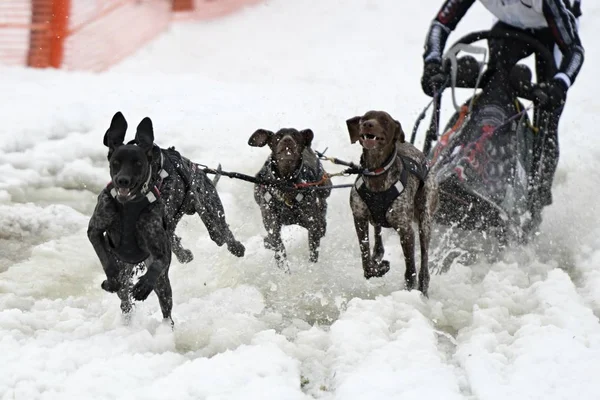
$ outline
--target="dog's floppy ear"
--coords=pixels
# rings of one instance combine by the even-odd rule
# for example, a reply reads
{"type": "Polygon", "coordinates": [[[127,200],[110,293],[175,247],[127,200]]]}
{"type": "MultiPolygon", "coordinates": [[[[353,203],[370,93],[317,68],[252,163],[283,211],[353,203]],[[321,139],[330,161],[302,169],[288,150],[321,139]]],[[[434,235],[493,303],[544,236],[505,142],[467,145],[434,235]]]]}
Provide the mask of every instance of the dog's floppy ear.
{"type": "Polygon", "coordinates": [[[300,133],[302,136],[304,140],[304,143],[306,147],[310,147],[314,138],[314,134],[312,130],[310,129],[303,129],[305,130],[301,130],[300,133]]]}
{"type": "Polygon", "coordinates": [[[274,133],[271,131],[263,129],[257,129],[251,136],[248,141],[248,144],[253,147],[264,147],[270,140],[274,133]]]}
{"type": "Polygon", "coordinates": [[[138,124],[135,140],[140,147],[146,152],[151,151],[154,143],[153,123],[149,117],[146,117],[138,124]]]}
{"type": "Polygon", "coordinates": [[[117,147],[123,144],[128,126],[127,122],[123,114],[119,111],[112,118],[110,126],[106,132],[104,136],[103,142],[105,146],[109,147],[109,149],[113,150],[117,147]]]}
{"type": "Polygon", "coordinates": [[[394,119],[395,131],[395,139],[401,143],[405,143],[405,135],[403,131],[402,127],[399,121],[395,120],[394,119]]]}
{"type": "Polygon", "coordinates": [[[350,135],[350,139],[352,144],[359,140],[360,134],[359,130],[360,126],[359,127],[361,116],[356,116],[352,118],[351,118],[346,121],[347,127],[350,135]]]}

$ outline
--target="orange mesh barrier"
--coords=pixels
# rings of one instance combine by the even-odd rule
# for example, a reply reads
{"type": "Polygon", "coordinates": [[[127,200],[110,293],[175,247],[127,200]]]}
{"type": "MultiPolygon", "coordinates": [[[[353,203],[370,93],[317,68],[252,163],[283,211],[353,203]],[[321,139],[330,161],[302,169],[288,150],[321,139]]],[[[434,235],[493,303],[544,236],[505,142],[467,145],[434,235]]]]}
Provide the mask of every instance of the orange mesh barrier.
{"type": "Polygon", "coordinates": [[[41,68],[52,67],[73,70],[103,71],[132,53],[165,30],[174,16],[178,19],[205,19],[214,18],[228,14],[244,6],[256,3],[262,0],[0,0],[0,64],[11,65],[24,65],[41,68]]]}
{"type": "Polygon", "coordinates": [[[30,33],[35,29],[35,35],[38,37],[42,36],[45,31],[43,24],[32,24],[31,1],[13,0],[4,0],[0,2],[0,63],[10,65],[27,65],[29,47],[30,33]]]}
{"type": "Polygon", "coordinates": [[[173,9],[180,12],[176,13],[175,17],[179,20],[194,19],[200,20],[218,18],[234,12],[246,6],[249,6],[260,2],[263,0],[173,0],[173,9]]]}
{"type": "Polygon", "coordinates": [[[155,37],[167,28],[171,18],[171,2],[167,0],[72,0],[72,6],[69,21],[69,34],[65,43],[63,68],[71,70],[82,70],[101,71],[110,67],[138,49],[144,44],[155,37]]]}

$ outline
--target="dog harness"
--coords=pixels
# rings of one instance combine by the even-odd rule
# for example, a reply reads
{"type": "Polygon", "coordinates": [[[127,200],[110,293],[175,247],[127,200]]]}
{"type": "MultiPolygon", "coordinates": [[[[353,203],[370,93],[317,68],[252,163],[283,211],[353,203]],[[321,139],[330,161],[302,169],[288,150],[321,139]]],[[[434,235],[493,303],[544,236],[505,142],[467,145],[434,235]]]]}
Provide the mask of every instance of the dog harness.
{"type": "MultiPolygon", "coordinates": [[[[150,168],[149,175],[142,188],[139,194],[133,199],[124,203],[117,202],[119,211],[120,229],[120,241],[116,245],[109,236],[109,240],[112,250],[120,259],[128,263],[135,264],[139,264],[148,258],[149,254],[147,251],[141,249],[138,242],[136,225],[140,215],[149,205],[157,201],[160,197],[160,192],[156,185],[149,188],[152,172],[150,168]]],[[[107,185],[107,190],[112,197],[116,199],[118,191],[112,182],[107,185]]]]}
{"type": "MultiPolygon", "coordinates": [[[[287,183],[291,186],[295,184],[303,183],[316,182],[323,179],[325,172],[322,166],[319,162],[313,163],[305,162],[303,157],[300,167],[294,173],[292,177],[285,179],[279,178],[275,173],[275,161],[271,158],[266,161],[263,167],[256,178],[268,181],[279,181],[287,183]]],[[[259,190],[262,196],[267,203],[271,203],[275,202],[284,205],[289,208],[294,208],[303,202],[306,198],[306,194],[297,189],[286,190],[281,188],[270,185],[260,185],[259,190]]]]}
{"type": "Polygon", "coordinates": [[[360,197],[366,204],[375,224],[379,225],[385,228],[391,227],[386,218],[386,214],[397,197],[403,193],[408,179],[408,173],[414,174],[420,181],[421,188],[429,171],[425,162],[421,164],[411,158],[400,155],[394,152],[388,161],[380,168],[370,171],[365,172],[359,176],[355,182],[355,187],[360,197]],[[378,176],[388,171],[393,165],[397,158],[401,160],[403,167],[398,181],[390,186],[387,190],[379,192],[375,192],[368,189],[363,176],[378,176]]]}

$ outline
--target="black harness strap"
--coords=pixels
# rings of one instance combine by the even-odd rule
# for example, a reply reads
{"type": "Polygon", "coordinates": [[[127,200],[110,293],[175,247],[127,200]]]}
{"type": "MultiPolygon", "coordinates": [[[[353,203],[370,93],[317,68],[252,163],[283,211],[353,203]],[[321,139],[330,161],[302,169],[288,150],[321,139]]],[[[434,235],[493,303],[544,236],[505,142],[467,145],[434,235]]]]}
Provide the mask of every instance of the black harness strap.
{"type": "Polygon", "coordinates": [[[428,168],[426,163],[419,163],[411,158],[403,156],[398,154],[397,157],[399,157],[403,165],[399,180],[386,190],[381,192],[375,192],[368,189],[365,183],[363,176],[359,176],[355,183],[355,187],[359,195],[367,205],[368,208],[375,223],[385,228],[391,227],[386,219],[386,215],[392,204],[404,191],[408,178],[408,172],[415,176],[420,180],[420,188],[422,187],[428,173],[428,168]]]}
{"type": "MultiPolygon", "coordinates": [[[[145,194],[141,193],[138,198],[123,203],[119,203],[118,207],[120,216],[120,238],[119,243],[115,243],[110,237],[108,238],[113,252],[122,260],[131,264],[138,264],[144,261],[149,257],[149,253],[139,247],[136,225],[140,215],[149,205],[157,201],[160,197],[160,192],[156,186],[152,186],[145,194]]],[[[107,190],[114,199],[117,195],[117,191],[112,182],[107,185],[107,190]]]]}
{"type": "Polygon", "coordinates": [[[293,176],[284,180],[278,177],[275,172],[274,161],[271,159],[267,160],[262,169],[257,176],[267,181],[279,181],[289,183],[289,190],[286,190],[281,187],[277,187],[273,185],[260,185],[262,195],[266,202],[276,201],[290,208],[294,208],[304,200],[306,196],[303,190],[295,188],[293,185],[310,182],[316,182],[322,180],[325,172],[321,165],[318,161],[313,163],[307,162],[303,157],[301,165],[295,172],[293,176]]]}

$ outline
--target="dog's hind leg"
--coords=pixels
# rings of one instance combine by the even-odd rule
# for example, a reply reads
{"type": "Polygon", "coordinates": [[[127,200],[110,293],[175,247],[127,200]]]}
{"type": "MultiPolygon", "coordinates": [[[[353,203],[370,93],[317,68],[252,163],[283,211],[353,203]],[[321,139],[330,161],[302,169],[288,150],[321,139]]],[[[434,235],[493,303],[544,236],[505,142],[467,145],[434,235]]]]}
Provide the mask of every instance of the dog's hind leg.
{"type": "Polygon", "coordinates": [[[433,218],[436,211],[438,202],[437,189],[433,180],[428,180],[424,186],[420,189],[416,198],[416,214],[419,226],[419,234],[421,258],[421,263],[419,273],[419,283],[418,288],[424,296],[428,297],[428,291],[430,279],[429,262],[429,248],[431,240],[433,218]]]}
{"type": "Polygon", "coordinates": [[[416,280],[415,251],[415,237],[414,230],[409,220],[408,222],[401,224],[397,230],[400,236],[401,245],[403,250],[406,268],[405,273],[406,290],[411,290],[414,288],[416,280]]]}
{"type": "Polygon", "coordinates": [[[430,279],[428,255],[429,255],[429,247],[431,235],[431,217],[428,211],[419,212],[419,235],[420,243],[421,263],[418,278],[419,276],[418,290],[421,291],[424,296],[428,297],[428,290],[430,279]]]}
{"type": "Polygon", "coordinates": [[[219,247],[226,243],[229,251],[234,255],[238,257],[243,257],[245,253],[245,248],[242,243],[236,240],[226,221],[225,215],[225,211],[218,193],[212,183],[204,173],[198,172],[196,175],[197,184],[196,188],[197,192],[197,198],[195,202],[195,208],[207,229],[210,237],[219,247]]]}
{"type": "Polygon", "coordinates": [[[156,293],[164,320],[174,326],[171,314],[173,306],[172,290],[169,279],[168,274],[168,267],[167,270],[159,277],[156,285],[153,291],[156,293]]]}
{"type": "Polygon", "coordinates": [[[171,236],[172,251],[175,255],[180,263],[182,264],[191,262],[194,258],[192,251],[183,247],[181,244],[181,238],[173,233],[171,236]]]}

